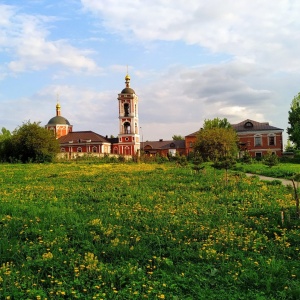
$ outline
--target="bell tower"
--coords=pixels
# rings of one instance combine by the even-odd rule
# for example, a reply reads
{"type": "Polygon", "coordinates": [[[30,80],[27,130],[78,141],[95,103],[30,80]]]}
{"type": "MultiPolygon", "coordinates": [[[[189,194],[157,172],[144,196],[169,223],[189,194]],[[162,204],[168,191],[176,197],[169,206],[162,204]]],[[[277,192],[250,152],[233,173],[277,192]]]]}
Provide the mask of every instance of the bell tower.
{"type": "Polygon", "coordinates": [[[131,156],[140,154],[140,138],[139,134],[138,113],[138,97],[135,92],[130,86],[130,76],[127,74],[125,77],[125,87],[118,96],[119,110],[119,123],[118,146],[118,154],[123,155],[129,155],[131,156]]]}

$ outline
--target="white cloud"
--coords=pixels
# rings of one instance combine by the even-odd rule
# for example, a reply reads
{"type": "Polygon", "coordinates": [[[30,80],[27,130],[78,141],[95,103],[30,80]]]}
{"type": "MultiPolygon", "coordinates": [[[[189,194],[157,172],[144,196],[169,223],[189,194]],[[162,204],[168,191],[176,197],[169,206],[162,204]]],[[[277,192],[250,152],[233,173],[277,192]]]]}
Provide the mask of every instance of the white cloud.
{"type": "Polygon", "coordinates": [[[4,5],[0,5],[0,30],[1,34],[0,43],[0,51],[5,53],[11,58],[7,65],[8,70],[14,73],[24,72],[30,70],[41,70],[53,65],[61,66],[73,71],[80,71],[93,72],[98,71],[98,67],[94,61],[88,57],[90,51],[76,48],[71,45],[65,40],[50,40],[48,36],[47,24],[54,21],[56,18],[37,15],[30,15],[21,13],[15,7],[4,5]]]}
{"type": "Polygon", "coordinates": [[[300,66],[298,55],[300,48],[300,20],[298,14],[300,7],[300,2],[295,0],[287,0],[279,1],[267,0],[263,1],[257,0],[250,1],[246,0],[226,0],[199,1],[189,0],[175,0],[171,1],[165,0],[142,1],[120,0],[101,1],[95,0],[81,0],[84,9],[91,12],[99,17],[103,25],[110,30],[134,42],[159,41],[182,41],[188,44],[197,44],[214,52],[225,53],[280,70],[289,71],[296,71],[300,66]]]}

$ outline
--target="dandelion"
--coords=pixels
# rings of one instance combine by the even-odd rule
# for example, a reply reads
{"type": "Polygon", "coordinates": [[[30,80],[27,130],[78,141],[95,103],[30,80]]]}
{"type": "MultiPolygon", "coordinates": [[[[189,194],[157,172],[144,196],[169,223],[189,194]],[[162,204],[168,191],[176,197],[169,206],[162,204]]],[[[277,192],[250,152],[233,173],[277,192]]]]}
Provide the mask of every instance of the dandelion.
{"type": "Polygon", "coordinates": [[[53,258],[53,254],[50,252],[46,252],[48,253],[45,253],[42,255],[42,259],[45,260],[51,260],[53,258]]]}

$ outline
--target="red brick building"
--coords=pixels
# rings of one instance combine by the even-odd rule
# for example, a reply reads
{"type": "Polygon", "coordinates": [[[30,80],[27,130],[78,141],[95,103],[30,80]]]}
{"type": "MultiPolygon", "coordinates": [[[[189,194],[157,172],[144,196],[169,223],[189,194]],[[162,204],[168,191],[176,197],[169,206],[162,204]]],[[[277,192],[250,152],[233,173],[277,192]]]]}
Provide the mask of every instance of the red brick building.
{"type": "Polygon", "coordinates": [[[142,142],[141,145],[141,149],[145,154],[150,156],[154,155],[158,155],[168,157],[166,156],[184,155],[185,153],[185,141],[183,140],[169,140],[165,141],[161,139],[158,141],[150,141],[142,142]]]}
{"type": "Polygon", "coordinates": [[[232,126],[236,131],[239,138],[240,154],[242,155],[244,151],[248,151],[252,157],[261,157],[270,151],[278,156],[282,156],[283,150],[283,139],[282,137],[283,129],[272,126],[267,122],[259,122],[248,119],[236,124],[232,124],[232,126]]]}
{"type": "Polygon", "coordinates": [[[76,132],[71,132],[67,135],[62,136],[58,139],[60,144],[61,156],[70,159],[75,158],[82,155],[87,154],[95,156],[100,156],[111,153],[111,142],[106,138],[92,131],[78,131],[76,132]]]}
{"type": "MultiPolygon", "coordinates": [[[[261,157],[270,151],[278,156],[282,156],[283,150],[283,139],[282,137],[283,129],[272,126],[267,122],[259,122],[248,119],[236,124],[232,124],[232,126],[236,131],[239,138],[239,145],[240,151],[239,156],[242,157],[244,152],[248,151],[252,157],[261,157]]],[[[193,151],[193,147],[196,140],[198,131],[185,136],[185,142],[186,156],[193,151]]]]}

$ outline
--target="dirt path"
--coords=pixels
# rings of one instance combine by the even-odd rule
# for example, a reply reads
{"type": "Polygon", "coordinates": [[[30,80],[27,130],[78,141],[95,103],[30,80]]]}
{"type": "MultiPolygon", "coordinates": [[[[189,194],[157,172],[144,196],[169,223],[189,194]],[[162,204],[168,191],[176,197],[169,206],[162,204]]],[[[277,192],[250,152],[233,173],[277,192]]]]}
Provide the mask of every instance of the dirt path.
{"type": "Polygon", "coordinates": [[[260,180],[272,181],[275,180],[279,180],[283,183],[282,184],[286,186],[291,185],[291,186],[293,185],[291,180],[284,179],[280,178],[274,178],[260,175],[248,173],[244,173],[247,174],[245,175],[250,177],[253,176],[257,176],[261,179],[260,180]]]}

